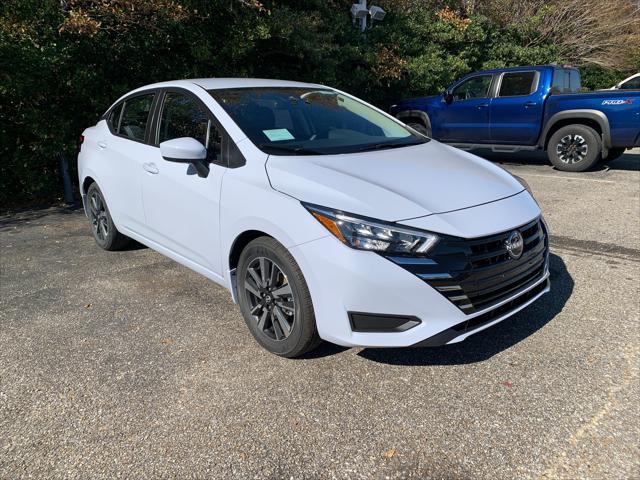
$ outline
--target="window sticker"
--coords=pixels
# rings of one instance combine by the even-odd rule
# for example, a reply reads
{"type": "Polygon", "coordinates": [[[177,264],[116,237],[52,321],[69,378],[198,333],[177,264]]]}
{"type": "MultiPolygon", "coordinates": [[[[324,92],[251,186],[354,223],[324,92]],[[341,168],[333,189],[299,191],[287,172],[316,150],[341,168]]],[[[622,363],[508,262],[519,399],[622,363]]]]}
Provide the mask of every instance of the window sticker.
{"type": "Polygon", "coordinates": [[[277,129],[263,130],[263,133],[267,136],[270,141],[276,141],[291,140],[295,138],[285,127],[281,129],[277,129]]]}

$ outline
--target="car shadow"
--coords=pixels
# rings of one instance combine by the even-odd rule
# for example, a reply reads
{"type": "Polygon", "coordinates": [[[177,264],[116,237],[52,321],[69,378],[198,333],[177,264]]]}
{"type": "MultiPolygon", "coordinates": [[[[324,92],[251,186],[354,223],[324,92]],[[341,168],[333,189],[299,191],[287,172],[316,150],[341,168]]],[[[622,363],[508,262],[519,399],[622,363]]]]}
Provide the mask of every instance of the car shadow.
{"type": "Polygon", "coordinates": [[[417,366],[470,364],[484,361],[522,341],[542,328],[560,313],[573,292],[574,283],[563,260],[558,255],[550,254],[551,292],[541,297],[538,301],[516,314],[512,317],[469,337],[464,342],[438,347],[414,348],[387,348],[383,349],[373,348],[362,349],[357,355],[372,361],[393,365],[417,366]]]}

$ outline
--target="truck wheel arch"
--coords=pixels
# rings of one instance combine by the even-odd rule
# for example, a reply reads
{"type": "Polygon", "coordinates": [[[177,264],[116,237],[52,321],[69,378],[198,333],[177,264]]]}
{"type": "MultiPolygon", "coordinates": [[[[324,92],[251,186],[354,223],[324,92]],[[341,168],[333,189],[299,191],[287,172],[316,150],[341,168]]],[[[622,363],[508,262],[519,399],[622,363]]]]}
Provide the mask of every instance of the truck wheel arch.
{"type": "Polygon", "coordinates": [[[611,146],[610,128],[608,119],[604,113],[598,110],[582,109],[576,109],[574,110],[568,110],[556,113],[548,120],[544,128],[538,145],[541,149],[546,150],[550,138],[557,130],[565,126],[573,124],[580,124],[588,126],[595,129],[602,137],[602,141],[603,157],[611,146]]]}
{"type": "Polygon", "coordinates": [[[432,127],[430,119],[427,113],[423,111],[419,110],[404,110],[396,114],[396,118],[397,118],[405,123],[409,123],[412,119],[419,123],[423,123],[426,128],[432,133],[432,127]]]}

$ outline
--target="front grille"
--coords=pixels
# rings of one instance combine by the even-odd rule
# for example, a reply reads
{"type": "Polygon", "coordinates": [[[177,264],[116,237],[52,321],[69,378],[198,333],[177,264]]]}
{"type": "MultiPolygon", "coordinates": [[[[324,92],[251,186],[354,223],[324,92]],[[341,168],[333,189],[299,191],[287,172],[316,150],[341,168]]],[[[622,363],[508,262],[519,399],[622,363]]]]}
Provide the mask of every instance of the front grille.
{"type": "Polygon", "coordinates": [[[388,257],[392,261],[415,274],[437,290],[465,313],[469,314],[486,309],[525,290],[543,277],[547,268],[548,239],[544,224],[539,218],[516,229],[485,237],[473,239],[466,239],[443,236],[428,258],[388,257]],[[507,250],[505,242],[514,230],[519,230],[524,242],[523,253],[519,259],[512,259],[507,250]]]}

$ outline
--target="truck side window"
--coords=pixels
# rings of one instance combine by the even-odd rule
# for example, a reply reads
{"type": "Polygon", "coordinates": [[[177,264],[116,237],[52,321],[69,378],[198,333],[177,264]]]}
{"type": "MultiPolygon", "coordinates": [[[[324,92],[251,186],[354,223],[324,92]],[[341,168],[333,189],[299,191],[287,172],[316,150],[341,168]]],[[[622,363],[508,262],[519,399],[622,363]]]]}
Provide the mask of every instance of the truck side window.
{"type": "Polygon", "coordinates": [[[473,98],[485,98],[488,96],[488,92],[492,79],[492,75],[477,75],[465,80],[457,86],[454,89],[452,93],[455,101],[465,100],[473,98]]]}
{"type": "Polygon", "coordinates": [[[499,94],[499,97],[518,96],[527,96],[534,92],[537,87],[536,83],[536,72],[532,71],[526,72],[519,72],[505,73],[502,78],[499,94]]]}

